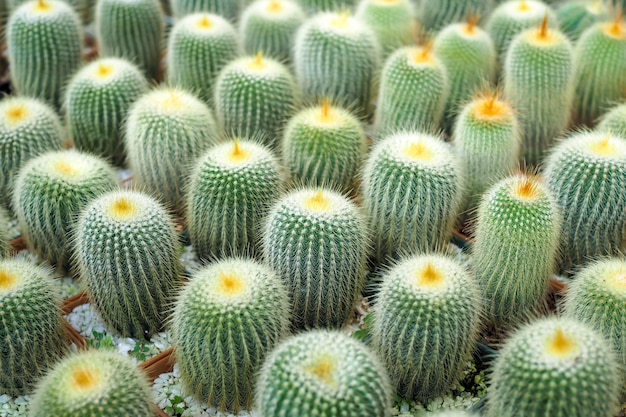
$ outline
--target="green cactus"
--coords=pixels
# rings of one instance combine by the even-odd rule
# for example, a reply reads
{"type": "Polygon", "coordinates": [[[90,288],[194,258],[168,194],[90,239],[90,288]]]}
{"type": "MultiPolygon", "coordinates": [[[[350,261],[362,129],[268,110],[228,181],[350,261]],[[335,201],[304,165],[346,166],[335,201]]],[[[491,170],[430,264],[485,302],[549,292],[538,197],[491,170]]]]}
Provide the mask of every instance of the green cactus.
{"type": "Polygon", "coordinates": [[[346,191],[353,188],[355,179],[365,155],[367,147],[365,132],[358,119],[345,109],[331,105],[325,100],[321,105],[304,109],[290,120],[285,130],[282,145],[282,152],[284,163],[290,173],[292,182],[315,186],[328,185],[346,191]]]}
{"type": "Polygon", "coordinates": [[[199,259],[228,256],[243,256],[247,254],[256,254],[259,243],[259,225],[264,219],[270,207],[278,197],[282,186],[282,181],[278,159],[265,147],[250,141],[235,139],[234,141],[218,145],[209,150],[195,162],[186,195],[186,218],[191,242],[199,259]]]}
{"type": "Polygon", "coordinates": [[[385,58],[398,48],[411,44],[415,28],[414,4],[409,0],[361,0],[358,4],[357,10],[355,16],[368,24],[375,33],[382,49],[382,57],[385,58]]]}
{"type": "Polygon", "coordinates": [[[0,261],[0,310],[2,317],[0,321],[0,368],[0,392],[13,396],[30,394],[36,381],[44,375],[54,363],[62,357],[68,349],[68,341],[65,331],[60,306],[60,288],[48,269],[32,264],[25,260],[8,259],[0,261]]]}
{"type": "Polygon", "coordinates": [[[177,300],[172,317],[173,338],[183,386],[198,400],[220,409],[237,412],[241,409],[249,409],[252,404],[254,387],[257,374],[266,356],[287,332],[289,323],[289,300],[286,287],[276,273],[263,264],[250,260],[230,258],[212,264],[196,272],[177,300]]]}
{"type": "Polygon", "coordinates": [[[99,312],[106,325],[124,336],[139,338],[146,337],[161,330],[166,316],[165,308],[169,306],[180,281],[182,267],[178,258],[177,238],[172,219],[163,206],[149,196],[136,191],[125,190],[106,193],[89,204],[82,212],[77,224],[75,234],[75,256],[80,276],[86,286],[91,303],[99,312]]]}
{"type": "Polygon", "coordinates": [[[626,194],[626,140],[603,132],[579,132],[557,145],[546,162],[544,175],[561,208],[563,215],[563,240],[564,255],[561,269],[566,271],[598,256],[617,254],[623,246],[626,236],[626,212],[625,201],[622,197],[626,194]]]}
{"type": "Polygon", "coordinates": [[[137,100],[130,110],[126,124],[125,142],[129,165],[134,174],[134,182],[145,191],[153,195],[178,213],[183,212],[184,189],[194,161],[200,155],[209,147],[219,142],[219,132],[211,110],[199,99],[181,89],[157,88],[137,100]]]}
{"type": "Polygon", "coordinates": [[[449,93],[450,83],[448,79],[447,70],[441,61],[432,53],[430,45],[422,47],[416,46],[400,48],[388,58],[382,71],[374,129],[378,138],[400,131],[414,130],[435,132],[439,130],[439,125],[442,118],[449,93]]]}
{"type": "Polygon", "coordinates": [[[31,401],[29,417],[47,417],[51,416],[64,417],[93,416],[106,417],[135,416],[156,417],[151,400],[151,390],[146,376],[127,358],[115,352],[99,350],[89,350],[71,354],[58,364],[41,380],[31,401]]]}
{"type": "Polygon", "coordinates": [[[504,343],[494,363],[490,386],[487,395],[488,417],[514,416],[537,417],[588,417],[591,411],[594,417],[613,417],[619,409],[620,369],[612,347],[599,332],[576,320],[552,317],[541,319],[520,329],[504,343]]]}
{"type": "Polygon", "coordinates": [[[432,417],[478,417],[475,415],[465,411],[453,410],[447,410],[445,411],[437,412],[434,414],[432,414],[432,417]]]}
{"type": "Polygon", "coordinates": [[[295,74],[305,98],[315,104],[326,98],[339,105],[353,109],[356,115],[362,118],[369,117],[372,111],[372,104],[376,91],[375,81],[379,72],[381,50],[375,34],[366,23],[357,18],[351,16],[346,12],[326,12],[315,16],[303,24],[297,32],[294,53],[295,74]]]}
{"type": "Polygon", "coordinates": [[[279,144],[281,134],[287,121],[295,111],[300,99],[300,94],[295,81],[289,70],[284,65],[273,59],[263,57],[260,53],[255,56],[247,56],[233,61],[224,68],[219,75],[215,87],[215,99],[216,113],[226,133],[237,136],[252,137],[259,137],[269,146],[274,147],[279,144]]]}
{"type": "Polygon", "coordinates": [[[355,204],[339,193],[325,189],[304,188],[287,194],[270,211],[264,228],[263,243],[266,262],[275,270],[288,286],[292,304],[294,328],[327,327],[341,327],[349,317],[364,285],[366,252],[368,247],[368,237],[364,219],[355,204]]]}
{"type": "Polygon", "coordinates": [[[6,35],[8,54],[11,65],[11,81],[15,91],[20,95],[41,98],[58,109],[61,105],[64,87],[81,63],[82,31],[79,17],[68,4],[57,0],[37,0],[23,4],[12,13],[6,28],[6,35]]]}
{"type": "Polygon", "coordinates": [[[148,84],[142,72],[136,67],[125,60],[117,58],[102,58],[87,65],[74,76],[68,85],[65,97],[65,109],[68,129],[74,145],[77,149],[94,154],[113,161],[120,166],[123,162],[125,155],[122,123],[126,118],[131,105],[142,95],[148,92],[148,84]]]}
{"type": "Polygon", "coordinates": [[[218,74],[227,64],[238,56],[240,52],[240,48],[238,36],[234,28],[230,23],[220,16],[206,13],[199,13],[184,17],[174,25],[170,34],[167,61],[167,79],[169,84],[191,91],[208,104],[212,104],[213,96],[213,90],[218,74]]]}
{"type": "Polygon", "coordinates": [[[179,18],[179,19],[191,14],[198,13],[210,13],[221,16],[232,23],[236,21],[244,7],[245,2],[242,0],[171,0],[170,3],[174,17],[179,18]]]}
{"type": "MultiPolygon", "coordinates": [[[[88,11],[88,7],[87,0],[62,0],[66,3],[72,7],[75,12],[79,15],[81,19],[85,22],[87,21],[88,11]]],[[[29,0],[5,0],[8,10],[3,10],[3,12],[9,14],[14,11],[20,6],[29,0]]]]}
{"type": "Polygon", "coordinates": [[[604,21],[609,19],[608,6],[603,0],[583,0],[581,1],[573,1],[564,3],[557,9],[556,16],[562,31],[575,42],[585,30],[589,27],[600,21],[604,21]]]}
{"type": "Polygon", "coordinates": [[[362,184],[363,204],[372,229],[374,240],[374,257],[381,264],[405,254],[430,251],[442,248],[448,242],[460,208],[463,181],[460,163],[449,145],[438,138],[427,134],[411,132],[392,135],[379,143],[371,152],[364,167],[362,184]]]}
{"type": "Polygon", "coordinates": [[[405,398],[425,402],[445,393],[457,382],[471,357],[478,335],[483,304],[481,292],[477,282],[458,262],[441,255],[426,254],[409,257],[400,261],[385,273],[374,307],[374,324],[372,330],[373,345],[386,366],[399,395],[405,398]]]}
{"type": "Polygon", "coordinates": [[[298,334],[288,339],[278,346],[265,361],[259,376],[255,401],[257,414],[261,417],[320,416],[329,417],[390,417],[392,392],[388,376],[376,355],[360,342],[338,331],[314,330],[298,334]]]}
{"type": "Polygon", "coordinates": [[[127,59],[143,70],[148,79],[157,79],[160,71],[161,52],[164,34],[164,20],[160,3],[156,0],[99,0],[96,7],[95,18],[95,25],[96,35],[99,42],[99,52],[101,57],[117,57],[127,59]]]}
{"type": "Polygon", "coordinates": [[[71,250],[69,236],[75,226],[78,215],[86,205],[101,194],[117,188],[116,177],[112,167],[102,159],[74,150],[67,150],[45,153],[28,161],[19,172],[16,178],[12,205],[22,231],[27,239],[29,248],[41,258],[63,270],[68,269],[71,250]]]}
{"type": "Polygon", "coordinates": [[[65,135],[60,119],[53,109],[40,100],[23,97],[9,97],[0,101],[0,204],[8,208],[10,204],[10,196],[13,192],[13,183],[20,168],[30,159],[48,151],[60,150],[63,139],[65,135]]]}
{"type": "Polygon", "coordinates": [[[614,107],[608,111],[601,117],[596,130],[610,133],[626,139],[626,103],[623,103],[614,107]]]}
{"type": "Polygon", "coordinates": [[[545,152],[565,130],[569,124],[573,100],[574,58],[571,43],[558,29],[549,29],[547,17],[539,28],[531,28],[519,34],[511,43],[504,66],[504,96],[519,113],[523,140],[523,152],[526,163],[536,166],[542,159],[545,152]]]}
{"type": "Polygon", "coordinates": [[[0,205],[0,259],[1,259],[8,255],[10,250],[10,241],[8,232],[8,228],[9,218],[7,213],[5,209],[0,205]]]}
{"type": "Polygon", "coordinates": [[[357,0],[297,0],[307,16],[313,16],[319,13],[326,12],[349,10],[353,8],[357,0]]]}
{"type": "Polygon", "coordinates": [[[422,1],[419,13],[420,20],[425,31],[432,32],[436,32],[450,24],[464,20],[469,15],[474,15],[480,17],[487,16],[495,6],[494,0],[439,0],[437,1],[422,1]]]}

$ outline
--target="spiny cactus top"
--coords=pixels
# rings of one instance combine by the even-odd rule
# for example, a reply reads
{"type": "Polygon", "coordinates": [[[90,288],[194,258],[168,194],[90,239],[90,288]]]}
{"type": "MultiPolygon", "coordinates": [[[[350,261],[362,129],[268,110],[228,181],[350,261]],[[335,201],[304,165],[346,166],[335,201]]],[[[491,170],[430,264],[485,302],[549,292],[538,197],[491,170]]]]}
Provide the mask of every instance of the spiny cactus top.
{"type": "Polygon", "coordinates": [[[626,139],[626,103],[623,103],[614,107],[602,116],[597,127],[597,131],[603,131],[626,139]]]}

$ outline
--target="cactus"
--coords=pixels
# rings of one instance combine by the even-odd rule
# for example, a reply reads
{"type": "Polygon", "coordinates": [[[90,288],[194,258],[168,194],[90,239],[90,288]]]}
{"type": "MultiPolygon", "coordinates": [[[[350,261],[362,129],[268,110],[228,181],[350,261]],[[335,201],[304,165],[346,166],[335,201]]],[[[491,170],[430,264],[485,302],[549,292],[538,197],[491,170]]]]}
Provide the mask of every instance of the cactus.
{"type": "Polygon", "coordinates": [[[367,24],[345,12],[329,12],[320,14],[306,21],[297,32],[294,53],[295,74],[304,96],[313,103],[318,103],[326,97],[338,105],[352,108],[357,116],[364,118],[369,117],[372,110],[371,104],[376,92],[375,82],[379,68],[381,51],[375,34],[367,24]]]}
{"type": "Polygon", "coordinates": [[[459,162],[448,144],[436,137],[427,134],[407,132],[395,134],[380,142],[371,152],[364,167],[362,189],[364,208],[374,235],[375,258],[380,264],[396,258],[404,254],[429,251],[439,249],[447,244],[462,201],[462,175],[459,162]]]}
{"type": "Polygon", "coordinates": [[[129,165],[134,174],[134,182],[180,214],[183,210],[184,190],[193,161],[209,147],[219,141],[219,132],[214,118],[210,109],[196,97],[180,89],[158,88],[143,96],[131,107],[126,124],[126,146],[129,165]]]}
{"type": "Polygon", "coordinates": [[[582,34],[576,45],[575,58],[575,75],[573,80],[575,87],[574,110],[573,120],[577,123],[593,126],[599,117],[612,106],[626,97],[626,24],[619,20],[609,23],[600,23],[589,28],[582,34]]]}
{"type": "Polygon", "coordinates": [[[255,401],[257,414],[261,417],[317,416],[332,417],[390,417],[392,391],[387,374],[374,353],[361,343],[338,331],[314,330],[291,337],[278,346],[265,361],[259,376],[255,401]]]}
{"type": "Polygon", "coordinates": [[[419,14],[424,30],[433,33],[452,23],[461,21],[469,15],[473,15],[481,17],[488,15],[491,10],[495,7],[494,0],[441,0],[437,1],[422,1],[419,14]]]}
{"type": "Polygon", "coordinates": [[[0,259],[1,259],[8,255],[10,250],[10,241],[8,233],[8,228],[9,218],[7,213],[5,209],[0,206],[0,259]]]}
{"type": "Polygon", "coordinates": [[[96,36],[99,42],[100,57],[118,57],[126,59],[135,64],[143,70],[149,80],[158,78],[160,68],[161,52],[164,34],[164,20],[159,0],[101,0],[97,2],[95,21],[96,36]]]}
{"type": "Polygon", "coordinates": [[[145,337],[161,330],[166,316],[165,307],[169,306],[179,283],[182,267],[178,258],[177,238],[172,219],[163,206],[149,196],[136,191],[125,190],[106,193],[90,203],[83,211],[77,223],[75,235],[75,255],[80,277],[85,283],[91,302],[101,315],[107,327],[114,329],[124,336],[139,338],[145,337]]]}
{"type": "Polygon", "coordinates": [[[572,84],[574,72],[574,65],[573,49],[568,39],[557,29],[549,29],[546,16],[540,28],[531,28],[519,34],[511,44],[504,66],[504,95],[521,115],[520,119],[523,141],[523,151],[526,162],[532,165],[538,164],[543,157],[544,153],[565,130],[569,125],[573,96],[572,84]]]}
{"type": "Polygon", "coordinates": [[[523,174],[518,174],[499,181],[485,193],[478,210],[473,256],[474,273],[486,299],[487,317],[493,324],[503,328],[515,326],[539,312],[548,290],[550,274],[555,271],[561,235],[561,212],[551,191],[537,178],[523,174]]]}
{"type": "Polygon", "coordinates": [[[359,120],[348,111],[339,107],[330,105],[326,99],[321,105],[308,108],[303,110],[291,119],[286,127],[282,145],[282,153],[285,165],[289,170],[293,182],[316,186],[328,185],[347,191],[353,187],[355,177],[365,156],[367,146],[365,134],[359,120]]]}
{"type": "Polygon", "coordinates": [[[375,33],[381,46],[383,59],[399,48],[411,44],[415,26],[414,6],[410,0],[361,0],[358,5],[355,16],[368,24],[375,33]]]}
{"type": "Polygon", "coordinates": [[[322,12],[343,11],[352,9],[356,2],[356,0],[297,0],[307,16],[313,16],[317,14],[322,12]]]}
{"type": "Polygon", "coordinates": [[[152,417],[156,416],[150,403],[151,393],[150,386],[146,376],[135,366],[130,359],[115,352],[99,350],[90,350],[71,354],[58,364],[39,383],[30,405],[30,417],[43,417],[54,416],[63,417],[86,416],[112,417],[127,416],[141,416],[152,417]]]}
{"type": "Polygon", "coordinates": [[[171,0],[171,6],[174,17],[181,19],[187,15],[198,13],[211,13],[222,17],[232,23],[236,21],[244,7],[245,2],[242,0],[171,0]]]}
{"type": "Polygon", "coordinates": [[[16,177],[13,199],[13,206],[21,229],[27,239],[29,248],[41,258],[56,266],[61,270],[68,269],[71,251],[69,234],[73,231],[78,215],[87,204],[100,195],[117,187],[115,174],[111,166],[99,158],[74,150],[47,152],[27,162],[16,177]]]}
{"type": "Polygon", "coordinates": [[[222,410],[237,412],[242,408],[249,409],[252,404],[254,383],[258,372],[266,356],[287,331],[289,322],[289,300],[286,287],[276,273],[263,264],[250,260],[232,258],[214,263],[196,272],[177,300],[172,318],[173,336],[182,382],[186,390],[199,400],[222,410]]]}
{"type": "MultiPolygon", "coordinates": [[[[87,0],[62,0],[66,3],[71,6],[74,11],[78,14],[81,19],[85,22],[87,21],[88,13],[88,7],[87,0]]],[[[29,0],[5,0],[6,4],[5,6],[9,10],[1,10],[5,13],[9,14],[14,11],[20,6],[29,0]]]]}
{"type": "Polygon", "coordinates": [[[505,342],[494,363],[490,386],[487,395],[488,417],[494,417],[518,415],[528,417],[587,417],[592,409],[594,417],[612,417],[617,413],[620,384],[620,370],[612,347],[599,332],[588,326],[571,319],[561,319],[553,317],[541,319],[520,329],[505,342]]]}
{"type": "Polygon", "coordinates": [[[60,288],[48,269],[32,264],[25,260],[0,260],[0,309],[2,316],[0,323],[0,338],[3,342],[0,346],[0,391],[11,396],[30,394],[36,381],[44,375],[54,363],[62,357],[69,348],[64,328],[60,305],[60,288]]]}
{"type": "Polygon", "coordinates": [[[596,130],[606,132],[626,139],[626,103],[623,103],[614,107],[604,114],[601,118],[596,130]]]}
{"type": "Polygon", "coordinates": [[[626,236],[626,209],[623,197],[626,193],[626,140],[603,132],[580,132],[573,135],[556,146],[546,163],[544,175],[561,208],[564,220],[562,237],[564,253],[561,269],[566,271],[598,256],[618,254],[626,236]]]}
{"type": "Polygon", "coordinates": [[[13,192],[13,186],[15,178],[20,168],[30,159],[48,151],[60,150],[64,134],[61,121],[55,111],[42,101],[25,97],[11,97],[0,100],[0,204],[8,208],[10,204],[10,196],[13,192]]]}
{"type": "Polygon", "coordinates": [[[256,57],[252,56],[243,57],[232,62],[225,67],[218,76],[215,87],[215,105],[218,118],[223,125],[225,132],[238,136],[245,136],[249,137],[258,136],[262,138],[266,144],[273,147],[277,145],[284,126],[289,118],[294,112],[300,99],[300,95],[294,79],[287,67],[270,58],[264,58],[260,52],[256,57]]]}
{"type": "Polygon", "coordinates": [[[82,32],[78,16],[68,4],[58,0],[38,0],[28,2],[19,7],[11,14],[6,30],[6,34],[8,54],[11,65],[11,79],[13,87],[19,95],[41,98],[58,109],[62,101],[63,89],[71,76],[79,68],[81,61],[82,32]]]}
{"type": "Polygon", "coordinates": [[[238,36],[232,25],[221,16],[205,13],[199,13],[184,17],[174,25],[170,34],[167,61],[167,78],[169,84],[191,91],[208,104],[212,104],[213,96],[213,88],[219,72],[231,61],[239,55],[240,49],[238,36]]]}
{"type": "Polygon", "coordinates": [[[364,284],[364,272],[368,239],[364,219],[354,204],[341,194],[325,189],[304,188],[287,194],[271,209],[264,228],[263,243],[265,258],[270,266],[275,269],[289,287],[293,314],[293,324],[295,328],[324,327],[341,327],[349,317],[364,284]]]}
{"type": "Polygon", "coordinates": [[[424,402],[446,393],[462,375],[477,340],[483,304],[479,285],[458,262],[441,255],[425,254],[403,259],[386,272],[374,308],[374,324],[372,330],[373,345],[385,364],[399,395],[405,398],[424,402]]]}
{"type": "Polygon", "coordinates": [[[186,196],[186,216],[191,243],[200,259],[209,259],[213,257],[238,256],[257,253],[259,241],[259,225],[264,219],[272,203],[278,198],[282,185],[279,163],[272,153],[265,147],[250,141],[236,140],[215,146],[198,159],[192,172],[186,196]]]}
{"type": "Polygon", "coordinates": [[[609,20],[608,7],[603,0],[586,0],[582,1],[575,1],[564,3],[557,9],[556,16],[562,31],[575,42],[585,30],[596,23],[602,21],[609,20]]]}
{"type": "Polygon", "coordinates": [[[254,54],[260,51],[266,56],[287,64],[292,62],[292,51],[296,32],[305,19],[305,14],[297,2],[289,0],[259,0],[252,3],[242,14],[240,26],[240,34],[245,52],[249,54],[254,54]]]}
{"type": "Polygon", "coordinates": [[[74,145],[77,149],[113,160],[116,164],[121,165],[125,155],[122,125],[133,102],[148,91],[148,83],[140,70],[129,62],[118,58],[104,58],[95,61],[86,66],[75,75],[68,86],[65,98],[65,108],[68,129],[74,145]]]}
{"type": "Polygon", "coordinates": [[[445,411],[437,412],[434,414],[432,414],[432,417],[478,417],[475,415],[465,411],[453,410],[447,410],[445,411]]]}
{"type": "Polygon", "coordinates": [[[378,138],[400,131],[414,130],[435,132],[439,130],[439,124],[442,118],[449,92],[450,85],[446,69],[443,64],[431,51],[431,45],[420,47],[407,47],[401,48],[395,52],[388,58],[382,71],[377,110],[375,120],[374,129],[378,138]]]}

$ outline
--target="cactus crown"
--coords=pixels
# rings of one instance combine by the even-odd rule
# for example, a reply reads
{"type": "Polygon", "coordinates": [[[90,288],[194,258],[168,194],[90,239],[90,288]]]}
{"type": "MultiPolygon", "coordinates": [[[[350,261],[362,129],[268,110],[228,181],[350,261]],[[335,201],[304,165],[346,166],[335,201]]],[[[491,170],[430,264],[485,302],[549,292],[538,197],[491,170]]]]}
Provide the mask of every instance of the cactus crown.
{"type": "Polygon", "coordinates": [[[589,138],[587,145],[587,150],[591,156],[597,159],[603,159],[607,158],[622,159],[626,156],[626,144],[623,140],[619,140],[610,134],[607,134],[603,136],[595,135],[589,138]]]}
{"type": "Polygon", "coordinates": [[[408,56],[408,64],[417,67],[424,65],[434,65],[436,61],[435,60],[432,51],[433,42],[429,42],[424,45],[411,48],[407,48],[408,56]]]}
{"type": "Polygon", "coordinates": [[[544,351],[547,358],[553,358],[557,360],[565,360],[577,355],[579,351],[579,347],[575,339],[573,338],[560,328],[556,328],[554,332],[547,337],[544,346],[544,351]]]}
{"type": "Polygon", "coordinates": [[[37,2],[33,4],[32,9],[34,11],[40,13],[46,13],[51,11],[52,10],[52,6],[48,1],[44,0],[38,0],[37,2]]]}
{"type": "Polygon", "coordinates": [[[562,43],[561,37],[557,36],[557,32],[553,29],[551,30],[548,26],[548,15],[546,14],[538,28],[535,30],[530,30],[526,32],[527,36],[527,40],[532,44],[538,46],[551,46],[562,43]]]}
{"type": "Polygon", "coordinates": [[[156,111],[166,114],[174,115],[180,113],[184,113],[197,106],[197,102],[195,97],[191,96],[182,90],[175,88],[170,87],[152,92],[150,102],[156,111]]]}
{"type": "Polygon", "coordinates": [[[509,104],[505,101],[495,92],[491,92],[478,96],[471,104],[473,108],[472,112],[476,119],[487,122],[504,122],[511,121],[515,115],[509,104]]]}
{"type": "MultiPolygon", "coordinates": [[[[70,183],[79,183],[92,175],[92,159],[86,160],[83,153],[63,151],[49,154],[49,157],[38,161],[42,162],[39,166],[39,170],[44,173],[63,180],[70,183]]],[[[97,168],[100,169],[99,165],[97,168]]]]}
{"type": "Polygon", "coordinates": [[[7,269],[0,268],[0,292],[8,292],[15,288],[21,282],[20,277],[11,272],[6,270],[7,269]]]}
{"type": "Polygon", "coordinates": [[[605,23],[602,27],[602,31],[608,36],[618,40],[626,40],[626,26],[622,19],[622,14],[620,12],[612,22],[605,23]]]}
{"type": "Polygon", "coordinates": [[[1,116],[3,116],[2,125],[11,127],[15,128],[21,125],[29,119],[31,115],[29,111],[26,108],[23,101],[16,100],[12,100],[12,102],[8,103],[1,116]]]}

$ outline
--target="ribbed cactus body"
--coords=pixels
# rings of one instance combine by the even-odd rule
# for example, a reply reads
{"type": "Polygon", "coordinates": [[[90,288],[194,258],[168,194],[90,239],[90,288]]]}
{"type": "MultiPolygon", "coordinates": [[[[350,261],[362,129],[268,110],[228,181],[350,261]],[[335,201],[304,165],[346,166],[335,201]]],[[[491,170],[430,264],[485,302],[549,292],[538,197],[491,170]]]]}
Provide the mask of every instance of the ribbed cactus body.
{"type": "Polygon", "coordinates": [[[172,219],[163,206],[148,196],[136,191],[115,191],[103,195],[89,204],[80,215],[75,232],[75,251],[80,277],[86,285],[90,300],[108,327],[117,331],[124,336],[139,338],[146,337],[161,330],[166,316],[166,309],[170,304],[180,281],[181,265],[177,255],[177,239],[172,219]]]}
{"type": "Polygon", "coordinates": [[[564,253],[562,269],[568,270],[598,256],[617,254],[623,246],[626,235],[626,202],[623,197],[626,193],[626,140],[603,132],[581,132],[565,140],[555,147],[546,164],[544,175],[563,212],[563,249],[564,253]]]}
{"type": "Polygon", "coordinates": [[[282,187],[282,182],[278,160],[266,147],[247,140],[237,140],[218,145],[210,149],[198,159],[192,172],[187,191],[186,216],[190,239],[199,258],[204,259],[227,256],[241,256],[257,253],[259,242],[259,225],[263,222],[270,207],[278,197],[282,187]]]}
{"type": "Polygon", "coordinates": [[[205,13],[197,13],[183,18],[175,24],[169,37],[169,43],[167,59],[167,79],[169,84],[185,89],[195,94],[208,104],[212,104],[213,96],[213,88],[219,72],[229,62],[239,56],[240,48],[238,36],[233,26],[225,19],[217,15],[205,13]]]}
{"type": "Polygon", "coordinates": [[[320,12],[339,11],[349,10],[352,9],[356,2],[356,0],[297,0],[307,15],[312,16],[320,12]]]}
{"type": "Polygon", "coordinates": [[[561,212],[551,191],[537,178],[519,174],[501,180],[487,191],[483,197],[478,212],[472,261],[475,276],[486,299],[486,310],[488,321],[501,327],[513,327],[539,312],[548,290],[550,274],[554,271],[559,253],[561,234],[561,212]]]}
{"type": "Polygon", "coordinates": [[[223,410],[237,411],[243,408],[249,410],[253,400],[253,392],[258,372],[266,356],[278,343],[288,329],[290,308],[286,286],[273,270],[255,261],[231,258],[210,265],[197,271],[177,299],[172,318],[173,338],[182,382],[187,391],[200,401],[223,410]]]}
{"type": "Polygon", "coordinates": [[[379,262],[386,262],[406,254],[442,249],[447,244],[460,207],[463,181],[459,162],[448,144],[436,137],[420,133],[399,133],[386,138],[372,150],[365,165],[362,184],[364,207],[374,238],[375,259],[379,262]]]}
{"type": "Polygon", "coordinates": [[[231,22],[235,22],[238,18],[244,6],[244,0],[173,0],[170,2],[174,17],[181,18],[189,14],[200,13],[210,13],[218,15],[231,22]]]}
{"type": "Polygon", "coordinates": [[[378,101],[374,124],[376,135],[379,139],[385,136],[398,131],[416,130],[423,131],[438,131],[449,93],[450,85],[446,69],[443,64],[432,52],[429,47],[404,47],[393,53],[387,60],[382,70],[378,101]]]}
{"type": "Polygon", "coordinates": [[[78,214],[91,201],[104,193],[117,188],[115,173],[109,164],[99,158],[73,150],[48,152],[30,160],[20,171],[16,179],[12,203],[21,229],[29,244],[29,248],[41,258],[61,268],[68,267],[71,254],[70,235],[74,229],[78,214]]]}
{"type": "Polygon", "coordinates": [[[128,163],[134,174],[134,181],[138,186],[178,212],[183,211],[184,188],[195,159],[211,146],[219,142],[219,132],[211,110],[197,98],[183,90],[160,88],[154,90],[143,96],[131,107],[126,124],[125,142],[128,158],[128,163]]]}
{"type": "Polygon", "coordinates": [[[320,14],[310,19],[301,26],[296,36],[294,55],[295,74],[305,99],[316,104],[326,97],[334,103],[351,108],[360,117],[364,118],[370,115],[372,109],[371,104],[376,92],[375,82],[380,66],[380,47],[375,34],[366,23],[345,13],[329,12],[320,14]]]}
{"type": "Polygon", "coordinates": [[[276,348],[266,360],[259,376],[255,402],[257,414],[261,417],[321,416],[328,417],[390,417],[392,391],[387,374],[376,355],[360,342],[336,331],[317,330],[302,333],[286,340],[276,348]]]}
{"type": "Polygon", "coordinates": [[[8,255],[10,247],[10,242],[8,230],[8,224],[9,220],[8,215],[5,209],[0,205],[0,259],[1,259],[8,255]]]}
{"type": "Polygon", "coordinates": [[[364,271],[368,238],[365,222],[356,206],[343,195],[324,189],[306,188],[288,193],[271,209],[264,228],[263,243],[265,258],[270,266],[276,271],[288,286],[292,305],[294,327],[341,327],[349,317],[364,284],[364,271]]]}
{"type": "Polygon", "coordinates": [[[160,4],[157,0],[99,0],[97,3],[95,23],[96,35],[99,42],[99,51],[101,57],[117,57],[126,59],[135,64],[143,70],[148,79],[156,79],[159,73],[164,32],[164,21],[160,4]]]}
{"type": "Polygon", "coordinates": [[[626,24],[621,22],[597,24],[584,31],[576,45],[575,58],[575,74],[574,78],[575,90],[573,122],[593,126],[599,117],[611,107],[626,97],[626,24]]]}
{"type": "Polygon", "coordinates": [[[48,151],[60,150],[64,135],[61,121],[55,111],[42,101],[25,97],[4,98],[0,103],[0,204],[6,207],[10,206],[10,197],[13,192],[14,179],[21,167],[30,159],[48,151]]]}
{"type": "Polygon", "coordinates": [[[308,108],[295,115],[289,122],[285,130],[282,145],[282,152],[284,163],[289,170],[292,183],[315,186],[322,186],[326,185],[346,191],[353,187],[355,179],[365,155],[367,146],[365,133],[358,119],[346,110],[325,102],[321,105],[308,108]]]}
{"type": "Polygon", "coordinates": [[[101,350],[89,350],[84,352],[74,353],[57,364],[40,382],[30,404],[30,417],[43,417],[54,416],[61,417],[92,416],[107,417],[134,416],[151,417],[155,416],[150,400],[151,392],[147,378],[129,359],[116,352],[101,350]]]}
{"type": "Polygon", "coordinates": [[[71,80],[65,96],[65,107],[68,130],[74,145],[77,149],[109,159],[119,164],[123,163],[125,155],[122,125],[126,118],[131,105],[142,95],[148,92],[148,84],[142,72],[136,67],[127,61],[117,58],[103,58],[91,63],[78,72],[71,80]]]}
{"type": "Polygon", "coordinates": [[[409,0],[361,0],[357,6],[356,16],[369,25],[376,35],[382,50],[382,57],[385,58],[397,49],[403,46],[409,45],[412,41],[415,25],[415,16],[413,3],[409,0]]]}
{"type": "Polygon", "coordinates": [[[596,130],[606,132],[626,139],[626,102],[625,104],[621,104],[614,107],[605,113],[600,120],[596,130]]]}
{"type": "Polygon", "coordinates": [[[60,289],[48,270],[24,260],[8,260],[0,260],[0,309],[2,316],[0,323],[0,337],[2,341],[0,345],[0,391],[11,396],[30,394],[34,385],[67,350],[68,344],[60,308],[60,289]]]}
{"type": "Polygon", "coordinates": [[[577,40],[586,29],[598,22],[608,20],[609,16],[608,6],[605,2],[598,0],[573,1],[562,4],[556,11],[556,15],[562,31],[573,40],[577,40]]]}
{"type": "Polygon", "coordinates": [[[215,101],[216,113],[226,133],[246,137],[261,137],[266,144],[273,147],[278,145],[282,130],[289,117],[293,114],[300,99],[300,95],[295,81],[287,67],[272,58],[264,58],[259,53],[256,57],[248,56],[233,61],[222,70],[217,79],[215,89],[215,101]]]}
{"type": "Polygon", "coordinates": [[[422,1],[419,13],[419,17],[425,30],[431,32],[435,32],[452,23],[461,21],[467,18],[468,15],[474,15],[480,17],[487,16],[495,6],[495,0],[440,0],[436,1],[422,1]]]}
{"type": "Polygon", "coordinates": [[[548,28],[546,19],[540,28],[532,28],[523,32],[514,39],[507,54],[504,66],[504,96],[519,113],[523,140],[523,154],[527,164],[536,165],[541,161],[546,151],[569,125],[573,96],[574,63],[573,50],[569,40],[559,30],[548,28]]]}
{"type": "Polygon", "coordinates": [[[478,334],[483,303],[478,283],[458,262],[444,256],[427,254],[414,256],[401,260],[385,273],[374,308],[374,324],[372,330],[373,345],[386,366],[399,394],[404,398],[424,402],[443,394],[461,377],[467,362],[471,357],[478,334]]]}
{"type": "Polygon", "coordinates": [[[571,319],[545,318],[523,327],[508,339],[501,348],[494,364],[488,395],[488,408],[486,416],[495,417],[516,415],[528,417],[588,417],[591,409],[595,417],[613,417],[617,412],[620,386],[619,367],[611,345],[600,333],[588,326],[571,319]]]}
{"type": "Polygon", "coordinates": [[[58,109],[61,105],[63,90],[72,75],[79,67],[81,62],[82,32],[78,15],[68,4],[58,0],[39,0],[25,3],[11,14],[6,29],[6,35],[8,54],[11,65],[11,82],[18,95],[41,98],[58,109]]]}

